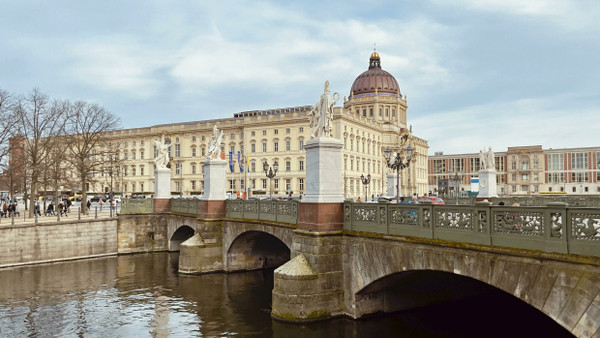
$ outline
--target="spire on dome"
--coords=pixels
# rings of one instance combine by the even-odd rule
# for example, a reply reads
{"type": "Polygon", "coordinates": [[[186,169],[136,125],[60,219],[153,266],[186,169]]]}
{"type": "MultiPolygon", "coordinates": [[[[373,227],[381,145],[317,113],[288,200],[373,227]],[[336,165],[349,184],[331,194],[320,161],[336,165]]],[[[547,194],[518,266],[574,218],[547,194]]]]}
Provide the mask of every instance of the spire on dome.
{"type": "Polygon", "coordinates": [[[370,62],[369,69],[374,68],[381,68],[380,63],[380,57],[376,50],[376,43],[374,43],[374,51],[371,55],[370,58],[370,62]]]}

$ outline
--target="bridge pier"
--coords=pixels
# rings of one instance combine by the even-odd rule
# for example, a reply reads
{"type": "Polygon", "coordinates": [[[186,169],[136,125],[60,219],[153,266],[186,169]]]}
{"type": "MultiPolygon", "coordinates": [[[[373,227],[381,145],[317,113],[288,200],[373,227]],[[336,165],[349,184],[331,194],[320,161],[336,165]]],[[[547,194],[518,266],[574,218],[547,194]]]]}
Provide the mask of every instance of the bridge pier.
{"type": "Polygon", "coordinates": [[[214,239],[211,240],[203,239],[199,233],[196,234],[184,242],[180,246],[179,272],[185,274],[199,274],[220,271],[224,271],[222,248],[222,243],[214,239]]]}
{"type": "Polygon", "coordinates": [[[311,321],[325,319],[342,314],[344,302],[342,259],[342,238],[341,231],[317,232],[302,230],[295,230],[292,245],[292,259],[288,262],[275,270],[272,304],[272,318],[287,321],[311,321]]]}

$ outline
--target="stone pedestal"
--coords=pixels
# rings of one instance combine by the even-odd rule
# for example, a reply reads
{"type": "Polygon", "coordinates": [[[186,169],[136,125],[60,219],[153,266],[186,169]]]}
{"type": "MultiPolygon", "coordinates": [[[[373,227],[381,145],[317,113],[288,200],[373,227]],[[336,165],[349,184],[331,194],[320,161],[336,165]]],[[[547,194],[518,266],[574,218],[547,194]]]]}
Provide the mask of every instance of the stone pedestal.
{"type": "Polygon", "coordinates": [[[486,198],[498,197],[497,193],[497,189],[496,178],[497,173],[495,169],[486,169],[479,171],[479,192],[477,196],[478,200],[486,198]]]}
{"type": "Polygon", "coordinates": [[[167,168],[157,168],[155,171],[155,190],[154,188],[155,193],[154,198],[159,199],[171,199],[171,169],[167,168]]]}
{"type": "Polygon", "coordinates": [[[342,169],[342,160],[341,155],[343,144],[340,140],[332,138],[321,138],[315,138],[307,141],[304,147],[306,151],[306,192],[301,203],[343,203],[344,197],[343,192],[342,169]]]}
{"type": "Polygon", "coordinates": [[[397,177],[395,173],[393,173],[387,175],[387,189],[385,197],[386,196],[391,197],[395,197],[397,192],[396,187],[398,183],[397,177]]]}
{"type": "Polygon", "coordinates": [[[227,161],[218,159],[212,159],[205,162],[204,167],[204,195],[199,199],[209,201],[226,200],[226,173],[227,161]]]}

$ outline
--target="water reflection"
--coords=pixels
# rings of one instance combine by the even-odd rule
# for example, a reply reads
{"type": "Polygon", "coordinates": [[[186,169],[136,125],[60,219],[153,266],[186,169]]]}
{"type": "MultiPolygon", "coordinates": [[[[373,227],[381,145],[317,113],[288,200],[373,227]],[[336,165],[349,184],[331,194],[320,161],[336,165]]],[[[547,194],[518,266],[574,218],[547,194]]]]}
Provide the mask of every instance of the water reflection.
{"type": "Polygon", "coordinates": [[[480,299],[457,302],[357,321],[342,318],[310,324],[290,324],[273,321],[270,316],[271,292],[273,285],[273,270],[194,276],[177,275],[178,254],[159,253],[133,255],[15,268],[0,270],[0,337],[48,336],[123,337],[372,337],[404,336],[408,337],[455,336],[505,336],[511,332],[544,334],[549,332],[554,337],[565,333],[557,324],[546,318],[537,318],[529,312],[523,312],[494,294],[482,294],[480,299]],[[510,326],[520,324],[526,327],[519,329],[510,326]],[[489,304],[499,309],[493,313],[489,304]]]}

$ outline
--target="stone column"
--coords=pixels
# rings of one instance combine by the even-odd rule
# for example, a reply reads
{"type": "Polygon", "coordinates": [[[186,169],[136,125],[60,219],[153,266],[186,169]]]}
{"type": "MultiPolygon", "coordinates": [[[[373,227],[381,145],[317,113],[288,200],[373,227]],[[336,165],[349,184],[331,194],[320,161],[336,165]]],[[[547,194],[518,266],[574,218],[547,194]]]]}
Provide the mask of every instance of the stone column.
{"type": "Polygon", "coordinates": [[[154,197],[155,201],[154,206],[154,212],[166,212],[170,211],[171,187],[171,169],[167,168],[157,168],[155,171],[155,187],[154,191],[155,193],[154,197]]]}
{"type": "Polygon", "coordinates": [[[488,199],[494,197],[498,197],[497,193],[497,189],[496,178],[497,173],[495,169],[485,169],[479,171],[479,192],[477,196],[477,200],[488,199]]]}
{"type": "MultiPolygon", "coordinates": [[[[180,245],[179,270],[180,273],[189,274],[198,274],[223,270],[223,256],[221,239],[222,233],[211,239],[202,237],[198,232],[195,235],[184,242],[180,245]]],[[[224,217],[226,212],[226,171],[227,161],[218,159],[210,159],[205,162],[204,167],[204,195],[200,198],[199,215],[204,221],[220,223],[219,219],[224,217]]],[[[201,234],[206,235],[205,231],[201,234]]]]}
{"type": "Polygon", "coordinates": [[[341,151],[344,143],[335,138],[312,138],[305,144],[307,168],[306,173],[306,193],[300,204],[299,223],[299,228],[316,231],[341,230],[343,226],[343,199],[342,162],[341,151]]]}
{"type": "Polygon", "coordinates": [[[341,249],[343,222],[343,192],[341,154],[343,143],[337,139],[327,138],[315,138],[305,144],[307,164],[306,181],[307,190],[299,208],[299,229],[294,232],[290,261],[275,270],[272,306],[272,317],[283,321],[311,321],[329,318],[340,314],[343,310],[343,278],[341,249]]]}
{"type": "Polygon", "coordinates": [[[226,173],[227,161],[218,159],[212,159],[206,161],[204,165],[204,194],[200,199],[200,217],[207,218],[217,218],[225,216],[226,185],[226,173]]]}

